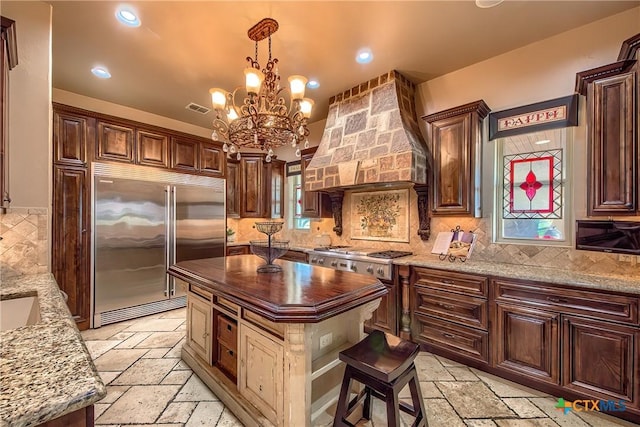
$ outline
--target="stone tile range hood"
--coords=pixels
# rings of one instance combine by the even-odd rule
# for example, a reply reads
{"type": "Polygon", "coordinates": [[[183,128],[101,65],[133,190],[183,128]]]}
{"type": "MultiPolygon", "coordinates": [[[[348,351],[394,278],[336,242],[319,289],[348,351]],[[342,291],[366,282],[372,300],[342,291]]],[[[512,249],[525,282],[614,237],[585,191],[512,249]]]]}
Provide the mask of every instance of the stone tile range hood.
{"type": "Polygon", "coordinates": [[[417,122],[414,101],[415,87],[407,78],[394,70],[352,88],[331,98],[325,130],[317,150],[305,171],[305,191],[331,191],[383,185],[390,186],[403,183],[425,184],[427,180],[427,147],[421,135],[417,122]]]}
{"type": "MultiPolygon", "coordinates": [[[[344,190],[366,189],[371,190],[413,186],[418,194],[418,205],[426,208],[418,210],[426,212],[427,200],[427,178],[431,156],[418,127],[415,108],[415,85],[399,72],[393,70],[330,98],[328,115],[322,139],[313,157],[305,170],[305,191],[325,191],[331,196],[333,216],[336,224],[334,231],[340,236],[342,232],[342,197],[344,190]]],[[[429,239],[429,220],[426,214],[420,220],[419,234],[422,239],[429,239]]]]}

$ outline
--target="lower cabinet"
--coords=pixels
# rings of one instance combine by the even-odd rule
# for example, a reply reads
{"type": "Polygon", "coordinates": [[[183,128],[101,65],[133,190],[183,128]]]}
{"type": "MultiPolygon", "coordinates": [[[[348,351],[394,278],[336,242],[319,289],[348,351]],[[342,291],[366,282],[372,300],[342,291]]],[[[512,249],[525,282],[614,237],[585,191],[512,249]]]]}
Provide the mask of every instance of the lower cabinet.
{"type": "Polygon", "coordinates": [[[234,246],[227,246],[226,249],[226,256],[243,255],[248,254],[250,253],[250,249],[248,245],[236,245],[234,246]]]}
{"type": "Polygon", "coordinates": [[[282,256],[279,258],[285,260],[304,263],[308,263],[307,257],[307,253],[301,251],[293,250],[287,250],[287,252],[282,256]]]}
{"type": "MultiPolygon", "coordinates": [[[[639,354],[637,342],[640,332],[637,328],[572,316],[563,316],[562,322],[563,344],[563,367],[562,385],[574,391],[607,400],[631,402],[632,406],[639,407],[640,400],[637,394],[640,390],[634,392],[634,356],[639,354]]],[[[636,364],[636,373],[638,368],[636,364]]]]}
{"type": "Polygon", "coordinates": [[[559,370],[560,366],[559,351],[560,332],[559,327],[559,314],[536,309],[531,307],[496,303],[496,316],[494,340],[495,345],[494,363],[496,367],[522,374],[535,379],[559,385],[559,370]]]}
{"type": "Polygon", "coordinates": [[[239,389],[241,394],[250,401],[272,422],[276,425],[282,419],[283,409],[283,389],[284,350],[282,343],[270,338],[262,332],[254,329],[246,324],[241,324],[239,333],[241,343],[239,389]]]}
{"type": "Polygon", "coordinates": [[[369,332],[374,329],[380,330],[394,335],[398,335],[398,314],[400,310],[398,302],[399,300],[397,295],[398,287],[392,281],[380,280],[388,290],[388,293],[382,297],[379,306],[373,313],[372,317],[365,324],[365,331],[369,332]]]}
{"type": "Polygon", "coordinates": [[[186,339],[189,346],[203,359],[209,363],[212,361],[211,355],[212,345],[211,335],[212,321],[212,308],[210,302],[201,301],[198,297],[189,294],[187,300],[187,333],[186,339]]]}

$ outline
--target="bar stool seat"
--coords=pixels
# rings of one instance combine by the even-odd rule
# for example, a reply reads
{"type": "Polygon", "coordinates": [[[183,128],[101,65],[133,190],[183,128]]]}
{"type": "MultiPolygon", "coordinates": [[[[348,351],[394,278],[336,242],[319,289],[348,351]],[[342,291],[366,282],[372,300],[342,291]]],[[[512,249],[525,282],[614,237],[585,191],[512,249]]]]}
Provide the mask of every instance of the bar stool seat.
{"type": "Polygon", "coordinates": [[[381,331],[375,330],[360,342],[339,353],[339,359],[346,363],[346,367],[333,426],[353,426],[347,419],[364,397],[363,417],[371,420],[371,396],[382,399],[386,402],[388,427],[399,426],[399,409],[416,417],[413,426],[427,426],[425,411],[417,376],[414,361],[420,350],[419,345],[381,331]],[[398,400],[398,394],[409,383],[412,401],[412,406],[398,400]],[[350,393],[353,380],[358,381],[366,387],[361,392],[349,402],[350,393]]]}

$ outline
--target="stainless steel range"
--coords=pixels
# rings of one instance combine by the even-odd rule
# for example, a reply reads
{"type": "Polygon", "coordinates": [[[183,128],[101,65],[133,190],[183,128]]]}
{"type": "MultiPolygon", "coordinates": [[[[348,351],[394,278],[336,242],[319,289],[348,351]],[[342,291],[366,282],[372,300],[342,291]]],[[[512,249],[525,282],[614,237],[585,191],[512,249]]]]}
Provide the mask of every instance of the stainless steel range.
{"type": "Polygon", "coordinates": [[[375,248],[362,248],[347,246],[329,246],[316,248],[309,253],[309,263],[315,265],[322,266],[344,271],[351,271],[364,274],[368,274],[384,280],[392,280],[393,274],[392,263],[392,259],[403,256],[411,255],[411,252],[393,251],[381,251],[375,248]]]}

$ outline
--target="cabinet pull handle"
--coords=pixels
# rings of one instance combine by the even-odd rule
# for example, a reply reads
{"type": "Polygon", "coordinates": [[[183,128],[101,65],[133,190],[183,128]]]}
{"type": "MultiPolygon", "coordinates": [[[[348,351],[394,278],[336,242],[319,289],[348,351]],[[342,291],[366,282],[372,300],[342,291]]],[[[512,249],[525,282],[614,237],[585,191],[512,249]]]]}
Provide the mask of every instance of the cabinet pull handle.
{"type": "Polygon", "coordinates": [[[548,301],[559,303],[567,303],[567,299],[549,296],[547,298],[548,301]]]}
{"type": "Polygon", "coordinates": [[[449,304],[442,303],[438,303],[436,304],[446,309],[449,309],[450,310],[454,308],[454,306],[449,304]]]}
{"type": "Polygon", "coordinates": [[[232,326],[229,324],[227,324],[227,329],[228,331],[232,331],[232,326]]]}
{"type": "Polygon", "coordinates": [[[261,393],[263,389],[262,385],[259,385],[259,390],[261,393]]]}
{"type": "Polygon", "coordinates": [[[442,335],[443,336],[447,338],[455,338],[455,335],[443,332],[442,335]]]}
{"type": "Polygon", "coordinates": [[[455,283],[451,280],[447,279],[441,279],[441,282],[445,284],[453,284],[455,283]]]}
{"type": "Polygon", "coordinates": [[[228,350],[229,355],[232,357],[234,356],[234,352],[232,350],[228,350]]]}

